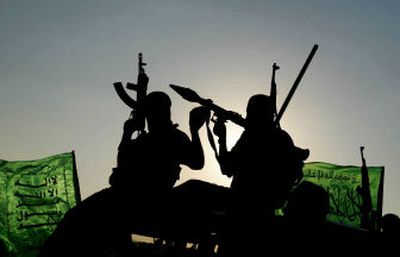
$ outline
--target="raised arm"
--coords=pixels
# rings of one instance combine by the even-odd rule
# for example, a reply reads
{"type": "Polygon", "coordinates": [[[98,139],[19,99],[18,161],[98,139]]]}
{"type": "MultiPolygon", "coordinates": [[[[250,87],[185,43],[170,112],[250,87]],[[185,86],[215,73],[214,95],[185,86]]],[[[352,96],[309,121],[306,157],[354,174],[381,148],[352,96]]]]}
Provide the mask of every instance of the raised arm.
{"type": "Polygon", "coordinates": [[[232,165],[231,154],[227,149],[226,136],[226,127],[225,123],[226,121],[222,119],[217,119],[213,129],[214,134],[218,137],[219,151],[217,156],[217,160],[220,166],[221,172],[224,175],[231,177],[234,173],[232,165]]]}
{"type": "Polygon", "coordinates": [[[192,169],[199,170],[203,168],[205,160],[204,153],[199,134],[199,129],[203,126],[207,119],[209,119],[210,113],[208,109],[204,107],[196,107],[190,112],[189,123],[190,128],[191,140],[187,148],[183,154],[184,156],[183,163],[192,169]]]}

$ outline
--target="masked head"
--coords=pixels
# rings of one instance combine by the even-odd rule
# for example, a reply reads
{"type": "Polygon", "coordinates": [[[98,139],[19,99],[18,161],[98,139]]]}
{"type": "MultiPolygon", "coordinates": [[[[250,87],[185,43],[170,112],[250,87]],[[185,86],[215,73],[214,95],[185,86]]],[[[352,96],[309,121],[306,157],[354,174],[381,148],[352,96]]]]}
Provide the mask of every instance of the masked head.
{"type": "Polygon", "coordinates": [[[290,196],[284,209],[285,216],[295,221],[303,222],[306,224],[314,223],[316,224],[324,222],[329,212],[329,193],[322,187],[314,183],[307,181],[303,181],[296,187],[292,191],[290,196]]]}
{"type": "Polygon", "coordinates": [[[270,97],[266,95],[261,94],[257,94],[252,96],[249,100],[247,105],[246,114],[246,120],[248,128],[252,129],[256,128],[260,128],[271,127],[274,125],[274,107],[270,97]]]}
{"type": "Polygon", "coordinates": [[[169,97],[166,93],[159,91],[155,91],[148,94],[145,101],[144,106],[144,110],[149,130],[149,131],[153,131],[164,128],[172,124],[171,119],[171,101],[169,97]]]}

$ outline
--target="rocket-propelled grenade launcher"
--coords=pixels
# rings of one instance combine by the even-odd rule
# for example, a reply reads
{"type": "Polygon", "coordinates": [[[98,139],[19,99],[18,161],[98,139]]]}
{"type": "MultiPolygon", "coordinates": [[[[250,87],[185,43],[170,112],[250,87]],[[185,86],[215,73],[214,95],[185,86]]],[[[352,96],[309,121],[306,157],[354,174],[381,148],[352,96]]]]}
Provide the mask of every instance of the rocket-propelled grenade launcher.
{"type": "Polygon", "coordinates": [[[239,114],[233,111],[230,111],[223,108],[213,103],[214,102],[210,99],[205,99],[201,97],[193,90],[189,88],[176,85],[170,84],[170,87],[181,96],[181,97],[190,102],[194,102],[206,107],[213,111],[219,119],[228,120],[229,120],[240,126],[245,127],[246,123],[245,119],[239,114]]]}
{"type": "MultiPolygon", "coordinates": [[[[246,127],[246,120],[239,114],[233,111],[227,110],[213,103],[213,101],[209,99],[205,99],[201,97],[192,89],[176,85],[170,84],[170,87],[176,92],[183,98],[188,101],[198,103],[203,106],[207,107],[211,110],[217,115],[219,119],[229,120],[240,126],[244,128],[246,127]]],[[[307,159],[310,153],[308,149],[303,149],[296,146],[296,154],[299,160],[303,160],[307,159]]]]}

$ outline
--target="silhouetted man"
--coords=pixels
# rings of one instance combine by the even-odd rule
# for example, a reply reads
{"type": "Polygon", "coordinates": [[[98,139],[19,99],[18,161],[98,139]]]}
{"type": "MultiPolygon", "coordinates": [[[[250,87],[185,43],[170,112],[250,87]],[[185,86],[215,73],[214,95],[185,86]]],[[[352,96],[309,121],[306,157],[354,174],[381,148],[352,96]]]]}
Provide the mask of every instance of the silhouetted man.
{"type": "Polygon", "coordinates": [[[129,255],[130,236],[133,231],[144,232],[164,226],[177,212],[168,212],[179,205],[175,204],[171,205],[172,189],[175,183],[179,179],[180,165],[186,165],[191,168],[198,170],[204,166],[204,155],[198,132],[210,114],[203,108],[196,108],[191,111],[189,121],[190,125],[191,139],[172,123],[170,110],[171,104],[170,98],[164,92],[153,92],[147,95],[141,110],[146,118],[149,132],[143,132],[135,139],[131,138],[133,133],[139,129],[139,121],[134,117],[126,121],[124,125],[124,133],[119,148],[117,164],[109,180],[111,187],[96,193],[89,197],[69,211],[44,246],[39,256],[122,256],[129,255]]]}
{"type": "Polygon", "coordinates": [[[400,241],[400,217],[397,215],[393,213],[388,213],[382,216],[382,231],[380,232],[379,239],[379,248],[381,251],[382,256],[388,256],[393,255],[393,253],[399,252],[399,248],[398,244],[400,241]]]}
{"type": "Polygon", "coordinates": [[[231,186],[234,202],[230,211],[227,235],[232,238],[225,243],[236,248],[226,255],[233,255],[237,250],[244,251],[255,248],[259,242],[253,241],[261,238],[265,239],[265,226],[272,223],[275,215],[275,210],[283,206],[293,186],[302,176],[303,161],[308,157],[308,151],[296,147],[288,133],[276,126],[274,119],[274,106],[269,96],[259,94],[251,97],[248,102],[246,113],[246,127],[240,138],[229,152],[226,146],[226,129],[223,121],[217,122],[214,128],[214,132],[219,138],[220,149],[218,159],[222,173],[232,178],[231,186]],[[245,245],[241,248],[237,248],[238,245],[245,245]]]}
{"type": "Polygon", "coordinates": [[[316,252],[319,256],[321,250],[330,247],[336,237],[331,232],[326,222],[326,220],[329,210],[329,193],[323,187],[308,181],[303,181],[292,190],[290,195],[284,208],[284,214],[280,228],[278,232],[279,239],[277,242],[282,250],[280,251],[283,255],[298,254],[305,254],[314,256],[316,252]],[[305,247],[310,242],[312,242],[313,247],[305,247]]]}
{"type": "Polygon", "coordinates": [[[178,179],[182,164],[187,166],[195,170],[201,169],[204,165],[204,155],[198,132],[200,128],[204,123],[208,116],[208,111],[204,108],[195,108],[190,115],[190,123],[191,141],[185,133],[178,129],[176,124],[173,124],[171,120],[171,102],[169,96],[162,92],[153,92],[148,95],[144,104],[144,110],[148,127],[148,131],[141,134],[136,138],[132,140],[132,134],[138,129],[138,124],[135,118],[127,120],[124,125],[124,133],[119,148],[117,167],[110,178],[110,184],[115,188],[119,190],[127,190],[126,193],[133,192],[139,192],[143,195],[164,193],[172,188],[178,179]]]}

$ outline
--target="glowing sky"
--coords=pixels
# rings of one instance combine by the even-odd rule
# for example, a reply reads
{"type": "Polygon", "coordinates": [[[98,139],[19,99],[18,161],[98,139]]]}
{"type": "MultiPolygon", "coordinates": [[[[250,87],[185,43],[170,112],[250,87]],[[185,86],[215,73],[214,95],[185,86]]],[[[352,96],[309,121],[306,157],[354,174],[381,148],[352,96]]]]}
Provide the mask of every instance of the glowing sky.
{"type": "MultiPolygon", "coordinates": [[[[40,158],[57,153],[75,150],[82,197],[84,198],[107,185],[108,176],[115,165],[116,149],[122,134],[122,125],[130,111],[118,98],[112,86],[113,81],[135,82],[137,74],[137,54],[142,51],[147,64],[146,71],[150,78],[149,90],[165,90],[173,100],[173,118],[184,131],[188,132],[188,113],[195,105],[184,101],[167,86],[171,83],[190,87],[206,98],[212,98],[216,104],[243,114],[247,100],[254,93],[268,93],[272,63],[277,62],[281,67],[277,74],[279,107],[282,103],[313,45],[318,44],[319,48],[281,122],[282,127],[290,133],[297,145],[311,150],[309,161],[324,161],[339,164],[361,165],[359,146],[366,145],[365,154],[368,165],[385,166],[384,212],[400,213],[400,182],[399,133],[400,87],[398,82],[400,70],[400,16],[400,1],[265,1],[247,0],[203,1],[59,0],[0,0],[0,159],[13,160],[40,158]]],[[[225,185],[230,181],[221,175],[202,128],[201,132],[207,155],[207,166],[201,171],[193,172],[185,168],[180,179],[198,178],[225,185]]],[[[234,125],[229,125],[230,146],[236,139],[241,131],[234,125]]]]}

